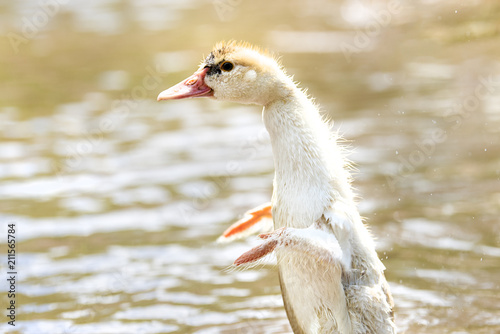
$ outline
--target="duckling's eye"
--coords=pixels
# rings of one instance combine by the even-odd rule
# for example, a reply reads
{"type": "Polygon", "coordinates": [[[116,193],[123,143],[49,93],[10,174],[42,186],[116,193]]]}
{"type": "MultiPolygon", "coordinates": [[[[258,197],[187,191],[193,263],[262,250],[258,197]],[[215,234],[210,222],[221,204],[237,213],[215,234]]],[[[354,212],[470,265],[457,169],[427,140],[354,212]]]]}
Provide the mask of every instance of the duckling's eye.
{"type": "Polygon", "coordinates": [[[227,61],[223,62],[220,66],[220,68],[224,71],[228,72],[232,70],[234,67],[233,63],[229,62],[230,61],[227,61]]]}

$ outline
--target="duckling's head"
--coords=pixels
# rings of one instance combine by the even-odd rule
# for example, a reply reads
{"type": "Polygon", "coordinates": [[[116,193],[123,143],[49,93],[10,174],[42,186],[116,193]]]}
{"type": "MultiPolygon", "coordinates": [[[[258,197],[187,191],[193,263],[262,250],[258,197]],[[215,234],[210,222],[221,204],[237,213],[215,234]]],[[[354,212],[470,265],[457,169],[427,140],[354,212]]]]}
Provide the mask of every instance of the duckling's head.
{"type": "Polygon", "coordinates": [[[208,57],[203,61],[198,70],[190,77],[159,94],[158,100],[180,99],[192,97],[210,97],[220,100],[254,104],[265,105],[274,100],[289,93],[289,88],[291,81],[285,74],[276,60],[268,54],[246,43],[238,43],[232,41],[218,43],[208,57]]]}

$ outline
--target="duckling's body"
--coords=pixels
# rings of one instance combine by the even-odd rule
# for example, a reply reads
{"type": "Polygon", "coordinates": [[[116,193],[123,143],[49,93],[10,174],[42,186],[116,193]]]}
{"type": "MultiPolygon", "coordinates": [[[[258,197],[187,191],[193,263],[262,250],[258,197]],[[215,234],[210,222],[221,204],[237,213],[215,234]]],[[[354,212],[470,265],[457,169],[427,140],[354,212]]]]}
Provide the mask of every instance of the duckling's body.
{"type": "Polygon", "coordinates": [[[249,251],[236,261],[236,265],[253,262],[267,253],[275,251],[278,261],[280,282],[286,311],[294,333],[395,333],[392,311],[393,303],[383,272],[385,268],[377,256],[372,238],[362,222],[355,204],[348,171],[341,151],[314,104],[273,59],[250,47],[231,43],[218,45],[192,78],[159,95],[159,99],[177,98],[180,86],[185,93],[186,86],[194,92],[192,96],[211,96],[215,98],[263,105],[263,120],[271,138],[276,171],[271,205],[275,232],[265,235],[267,241],[262,245],[249,251]]]}
{"type": "Polygon", "coordinates": [[[276,169],[272,202],[274,227],[306,228],[323,219],[325,227],[319,234],[309,238],[309,242],[292,251],[287,247],[277,250],[281,284],[288,316],[297,324],[293,331],[308,333],[370,333],[390,333],[394,325],[390,316],[392,304],[383,273],[384,267],[377,256],[372,239],[362,222],[356,207],[341,151],[331,136],[328,126],[324,123],[315,107],[302,91],[296,89],[287,98],[265,106],[263,113],[264,122],[271,138],[276,169]],[[335,254],[339,263],[317,261],[317,257],[306,257],[303,252],[324,240],[331,244],[336,240],[341,251],[335,254]],[[376,298],[381,313],[359,332],[352,324],[351,318],[369,319],[361,314],[367,307],[367,297],[376,298]],[[364,305],[355,305],[359,299],[364,305]]]}

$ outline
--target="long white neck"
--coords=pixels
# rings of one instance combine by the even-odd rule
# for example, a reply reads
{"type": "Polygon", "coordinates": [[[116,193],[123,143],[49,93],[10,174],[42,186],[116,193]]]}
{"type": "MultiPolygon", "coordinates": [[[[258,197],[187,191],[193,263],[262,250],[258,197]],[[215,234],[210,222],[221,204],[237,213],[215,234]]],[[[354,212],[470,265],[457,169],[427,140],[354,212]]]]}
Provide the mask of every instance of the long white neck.
{"type": "Polygon", "coordinates": [[[314,103],[301,91],[293,85],[286,96],[271,102],[264,107],[263,114],[263,120],[271,138],[276,172],[274,184],[273,205],[273,215],[276,229],[283,226],[303,228],[307,227],[320,217],[337,199],[351,204],[353,198],[348,173],[344,168],[345,163],[340,149],[331,137],[329,127],[322,119],[314,103]]]}

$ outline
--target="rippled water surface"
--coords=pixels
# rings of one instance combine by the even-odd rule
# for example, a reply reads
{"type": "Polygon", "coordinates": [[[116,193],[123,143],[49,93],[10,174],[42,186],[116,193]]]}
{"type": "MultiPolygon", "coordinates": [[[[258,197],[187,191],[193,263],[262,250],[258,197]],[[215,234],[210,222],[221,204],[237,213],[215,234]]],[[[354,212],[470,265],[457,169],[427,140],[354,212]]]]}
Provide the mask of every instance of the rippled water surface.
{"type": "Polygon", "coordinates": [[[261,121],[260,108],[200,99],[156,103],[157,93],[191,74],[216,41],[224,39],[248,40],[278,53],[289,73],[310,91],[347,140],[356,167],[355,180],[361,212],[373,232],[395,298],[397,323],[402,333],[500,333],[500,20],[500,6],[495,1],[252,1],[53,1],[51,6],[26,0],[0,5],[0,30],[4,36],[0,44],[0,211],[2,254],[2,309],[7,308],[7,224],[16,223],[17,250],[16,327],[9,326],[3,316],[0,332],[35,334],[78,333],[291,333],[283,307],[273,260],[261,267],[245,271],[231,271],[230,264],[243,252],[260,242],[254,237],[221,246],[214,242],[223,230],[247,210],[271,199],[273,163],[269,139],[261,121]]]}

